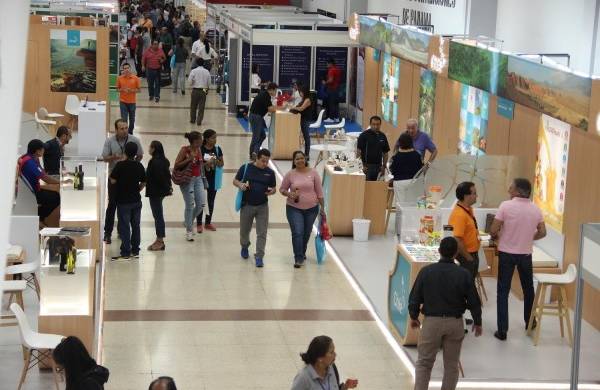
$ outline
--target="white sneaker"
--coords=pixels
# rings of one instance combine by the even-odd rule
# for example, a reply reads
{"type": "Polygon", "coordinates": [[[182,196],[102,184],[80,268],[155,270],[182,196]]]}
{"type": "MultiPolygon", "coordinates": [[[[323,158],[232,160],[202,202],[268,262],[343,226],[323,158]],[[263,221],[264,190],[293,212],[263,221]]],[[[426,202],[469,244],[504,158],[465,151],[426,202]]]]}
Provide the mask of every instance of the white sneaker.
{"type": "Polygon", "coordinates": [[[190,231],[186,232],[186,240],[189,241],[194,241],[194,236],[193,232],[188,232],[190,231]]]}

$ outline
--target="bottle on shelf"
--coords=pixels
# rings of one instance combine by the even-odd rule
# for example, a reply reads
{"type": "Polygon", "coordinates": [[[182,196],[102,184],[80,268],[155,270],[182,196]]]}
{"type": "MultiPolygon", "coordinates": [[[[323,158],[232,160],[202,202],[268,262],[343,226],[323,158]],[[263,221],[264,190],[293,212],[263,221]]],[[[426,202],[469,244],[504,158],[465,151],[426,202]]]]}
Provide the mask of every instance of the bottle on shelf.
{"type": "Polygon", "coordinates": [[[79,177],[78,168],[76,165],[73,179],[73,186],[74,190],[78,190],[79,186],[79,177]]]}
{"type": "Polygon", "coordinates": [[[77,189],[81,191],[84,190],[84,174],[83,169],[81,164],[80,163],[78,173],[79,171],[78,187],[77,189]]]}

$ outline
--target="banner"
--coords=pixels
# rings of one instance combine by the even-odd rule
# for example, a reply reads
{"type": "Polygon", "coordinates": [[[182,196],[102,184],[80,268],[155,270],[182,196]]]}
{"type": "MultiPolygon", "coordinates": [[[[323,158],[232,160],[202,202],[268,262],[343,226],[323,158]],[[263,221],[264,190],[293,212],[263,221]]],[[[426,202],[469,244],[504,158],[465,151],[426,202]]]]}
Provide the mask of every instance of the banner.
{"type": "Polygon", "coordinates": [[[278,85],[283,89],[291,89],[294,82],[300,82],[304,85],[310,85],[311,57],[311,47],[307,46],[280,46],[279,53],[279,76],[278,85]]]}
{"type": "Polygon", "coordinates": [[[50,58],[51,92],[58,92],[96,93],[96,31],[66,30],[50,30],[50,58]]]}
{"type": "Polygon", "coordinates": [[[570,125],[543,114],[540,120],[538,139],[538,150],[535,173],[533,197],[533,201],[542,211],[546,223],[559,232],[563,233],[563,218],[567,175],[570,129],[570,125]]]}
{"type": "Polygon", "coordinates": [[[381,84],[381,109],[383,120],[392,123],[395,128],[398,124],[398,100],[399,88],[400,66],[400,60],[392,56],[388,53],[384,53],[381,84]]]}
{"type": "Polygon", "coordinates": [[[342,79],[339,89],[339,103],[346,103],[346,89],[347,87],[346,82],[347,68],[348,48],[344,47],[316,47],[316,61],[315,84],[315,88],[316,90],[327,77],[327,62],[330,58],[334,59],[336,65],[340,70],[342,79]]]}
{"type": "MultiPolygon", "coordinates": [[[[259,68],[258,73],[263,83],[264,82],[274,81],[274,47],[269,45],[252,45],[252,64],[258,64],[259,68]]],[[[250,59],[250,44],[244,41],[242,44],[242,52],[241,97],[241,101],[249,101],[250,59]]]]}
{"type": "Polygon", "coordinates": [[[421,69],[419,100],[419,105],[418,128],[424,132],[431,136],[433,129],[436,84],[437,78],[436,74],[429,70],[422,68],[421,69]]]}
{"type": "Polygon", "coordinates": [[[487,147],[487,132],[489,112],[489,93],[467,85],[462,85],[459,130],[458,152],[473,155],[484,155],[487,147]]]}
{"type": "Polygon", "coordinates": [[[449,78],[491,93],[495,95],[503,95],[506,87],[506,79],[508,64],[508,56],[499,52],[486,49],[466,44],[451,41],[449,47],[448,79],[449,78]]]}

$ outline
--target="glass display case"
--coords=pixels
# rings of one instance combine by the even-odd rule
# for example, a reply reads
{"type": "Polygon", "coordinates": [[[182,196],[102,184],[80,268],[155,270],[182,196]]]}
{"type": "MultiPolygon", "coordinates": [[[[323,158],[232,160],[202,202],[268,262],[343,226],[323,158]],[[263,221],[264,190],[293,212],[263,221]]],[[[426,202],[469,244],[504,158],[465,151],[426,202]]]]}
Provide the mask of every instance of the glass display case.
{"type": "Polygon", "coordinates": [[[100,190],[99,185],[99,174],[100,164],[104,165],[106,164],[97,162],[95,158],[89,157],[64,157],[61,162],[61,185],[60,189],[61,201],[61,222],[70,221],[95,221],[99,219],[100,212],[99,207],[100,190]]]}
{"type": "Polygon", "coordinates": [[[91,234],[91,228],[87,227],[62,227],[60,228],[45,228],[40,231],[40,255],[42,266],[51,266],[58,267],[60,271],[69,272],[68,267],[76,267],[81,256],[85,256],[92,249],[91,234]]]}

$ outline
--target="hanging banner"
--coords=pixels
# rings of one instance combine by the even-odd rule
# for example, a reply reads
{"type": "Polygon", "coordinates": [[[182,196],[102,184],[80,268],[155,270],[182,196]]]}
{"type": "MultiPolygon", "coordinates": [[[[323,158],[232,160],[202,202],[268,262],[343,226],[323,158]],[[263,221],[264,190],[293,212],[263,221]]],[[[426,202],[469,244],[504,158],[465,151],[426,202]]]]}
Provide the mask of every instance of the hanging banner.
{"type": "Polygon", "coordinates": [[[491,93],[495,95],[503,95],[506,87],[506,79],[508,64],[508,56],[499,52],[486,49],[466,44],[451,41],[449,47],[448,79],[449,78],[491,93]]]}
{"type": "Polygon", "coordinates": [[[429,135],[432,135],[434,115],[436,84],[437,79],[436,74],[429,70],[422,68],[421,69],[419,100],[419,105],[418,128],[429,135]]]}
{"type": "MultiPolygon", "coordinates": [[[[252,63],[258,65],[259,69],[258,73],[262,82],[266,82],[273,81],[274,77],[274,47],[269,45],[252,45],[252,63]]],[[[244,41],[242,44],[242,63],[241,86],[241,101],[249,101],[249,89],[250,67],[250,44],[244,41]]]]}
{"type": "Polygon", "coordinates": [[[567,123],[560,121],[542,113],[540,120],[538,138],[538,153],[536,163],[533,197],[533,201],[542,211],[546,223],[560,233],[563,233],[563,219],[568,161],[570,130],[571,126],[567,123]]]}
{"type": "Polygon", "coordinates": [[[462,85],[461,98],[461,105],[459,127],[459,131],[458,152],[473,155],[485,155],[487,144],[487,133],[489,113],[489,93],[467,85],[462,85]]]}
{"type": "Polygon", "coordinates": [[[335,62],[335,65],[340,69],[341,77],[342,78],[338,89],[339,97],[339,103],[346,103],[346,90],[347,86],[346,84],[347,66],[348,48],[344,47],[316,47],[316,61],[315,84],[315,89],[318,89],[322,82],[322,81],[327,79],[327,72],[328,68],[327,61],[332,58],[335,62]]]}
{"type": "Polygon", "coordinates": [[[291,89],[294,82],[299,82],[305,85],[310,85],[311,46],[280,46],[279,53],[279,76],[278,85],[283,89],[291,89]]]}
{"type": "Polygon", "coordinates": [[[399,88],[400,66],[400,60],[385,52],[382,67],[381,92],[381,110],[384,121],[392,123],[395,128],[398,124],[398,100],[399,88]]]}

